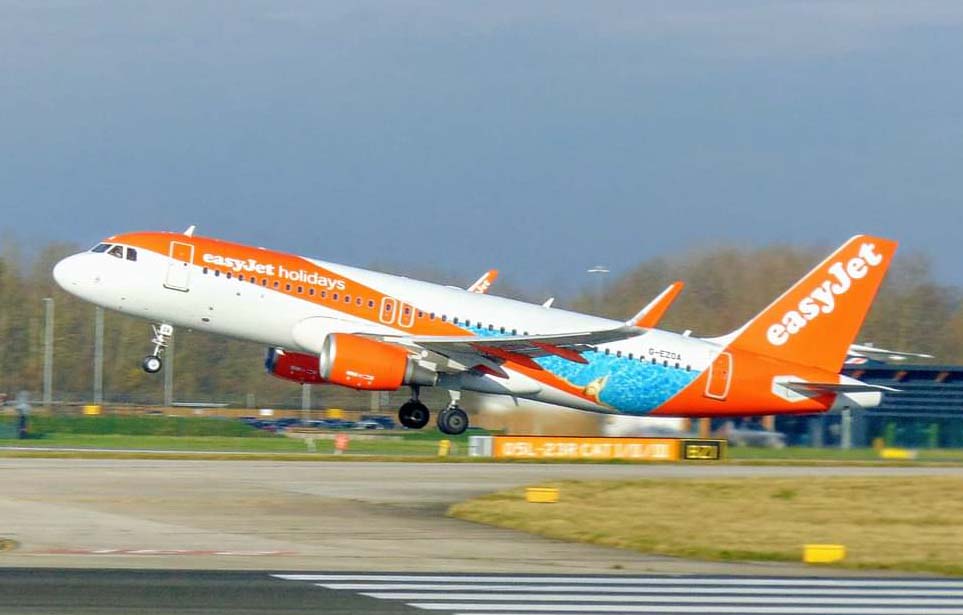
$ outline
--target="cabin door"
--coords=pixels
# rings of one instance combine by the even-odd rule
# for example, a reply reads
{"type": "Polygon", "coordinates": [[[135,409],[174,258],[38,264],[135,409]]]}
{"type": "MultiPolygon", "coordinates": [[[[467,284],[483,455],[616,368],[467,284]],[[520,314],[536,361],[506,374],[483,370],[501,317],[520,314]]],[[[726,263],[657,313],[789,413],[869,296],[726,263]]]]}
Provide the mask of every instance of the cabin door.
{"type": "Polygon", "coordinates": [[[714,399],[725,400],[728,394],[732,378],[733,361],[731,353],[727,352],[721,352],[710,365],[708,378],[705,392],[705,396],[714,399]]]}
{"type": "Polygon", "coordinates": [[[170,244],[168,264],[164,286],[169,289],[187,292],[189,290],[190,276],[193,261],[194,251],[194,245],[173,241],[170,244]]]}

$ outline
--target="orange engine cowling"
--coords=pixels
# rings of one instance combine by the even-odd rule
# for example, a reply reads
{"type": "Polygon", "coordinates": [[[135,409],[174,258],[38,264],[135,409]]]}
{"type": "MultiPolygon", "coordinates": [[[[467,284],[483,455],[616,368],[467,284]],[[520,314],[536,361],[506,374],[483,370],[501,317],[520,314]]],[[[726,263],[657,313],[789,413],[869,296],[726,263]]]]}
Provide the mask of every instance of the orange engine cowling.
{"type": "Polygon", "coordinates": [[[397,346],[350,334],[335,333],[327,336],[322,346],[319,363],[320,369],[320,376],[324,381],[360,390],[395,390],[404,385],[416,385],[433,386],[437,379],[437,373],[420,365],[410,357],[406,350],[397,346]]]}
{"type": "Polygon", "coordinates": [[[265,368],[272,375],[279,378],[304,384],[320,384],[325,382],[321,377],[318,357],[314,355],[283,350],[279,348],[269,348],[265,361],[265,368]]]}

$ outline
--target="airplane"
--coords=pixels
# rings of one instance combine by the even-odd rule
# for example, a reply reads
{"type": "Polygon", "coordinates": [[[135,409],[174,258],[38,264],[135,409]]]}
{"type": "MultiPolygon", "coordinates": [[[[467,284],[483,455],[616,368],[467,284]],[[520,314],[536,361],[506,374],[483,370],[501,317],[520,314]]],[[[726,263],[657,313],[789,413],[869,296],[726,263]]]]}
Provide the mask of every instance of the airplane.
{"type": "Polygon", "coordinates": [[[825,412],[835,408],[877,406],[887,388],[861,382],[838,373],[894,256],[897,242],[867,235],[854,236],[744,326],[722,337],[699,338],[652,327],[682,286],[673,285],[632,318],[623,322],[195,235],[192,226],[186,232],[135,232],[111,236],[85,252],[62,259],[52,271],[57,283],[68,292],[97,305],[154,322],[154,350],[142,363],[150,374],[162,369],[162,354],[177,326],[259,342],[269,347],[266,366],[273,375],[301,382],[322,382],[363,390],[394,391],[408,386],[412,397],[399,408],[399,422],[408,429],[426,427],[431,413],[418,397],[423,386],[448,390],[451,402],[435,416],[440,432],[456,435],[469,427],[469,417],[459,404],[462,391],[509,396],[593,412],[642,416],[711,417],[825,412]]]}

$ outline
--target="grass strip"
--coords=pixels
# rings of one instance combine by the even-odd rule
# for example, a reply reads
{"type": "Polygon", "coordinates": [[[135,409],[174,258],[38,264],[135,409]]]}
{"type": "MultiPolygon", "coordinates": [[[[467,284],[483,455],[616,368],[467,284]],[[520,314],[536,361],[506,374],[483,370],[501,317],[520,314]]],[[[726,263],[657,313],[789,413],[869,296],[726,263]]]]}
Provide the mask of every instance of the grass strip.
{"type": "Polygon", "coordinates": [[[800,561],[804,543],[844,544],[849,550],[842,567],[963,575],[963,480],[955,477],[915,477],[817,478],[751,478],[700,480],[690,479],[614,481],[574,481],[540,485],[560,488],[561,498],[557,504],[531,504],[524,501],[524,489],[514,489],[458,503],[449,509],[450,517],[528,532],[551,538],[636,550],[645,553],[713,560],[800,561]]]}

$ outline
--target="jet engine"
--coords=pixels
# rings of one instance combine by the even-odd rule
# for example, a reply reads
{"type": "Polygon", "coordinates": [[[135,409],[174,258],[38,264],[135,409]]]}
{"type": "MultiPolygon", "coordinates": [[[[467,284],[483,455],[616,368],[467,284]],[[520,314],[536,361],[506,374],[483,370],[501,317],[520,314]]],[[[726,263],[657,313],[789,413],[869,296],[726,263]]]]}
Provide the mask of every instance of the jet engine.
{"type": "Polygon", "coordinates": [[[321,377],[318,357],[314,355],[288,351],[278,348],[269,348],[265,361],[265,369],[275,377],[303,384],[320,384],[325,382],[321,377]]]}
{"type": "Polygon", "coordinates": [[[350,334],[335,333],[327,336],[322,345],[319,362],[320,376],[324,381],[360,390],[396,390],[403,385],[413,385],[432,386],[436,383],[437,373],[417,363],[404,348],[394,345],[350,334]]]}

